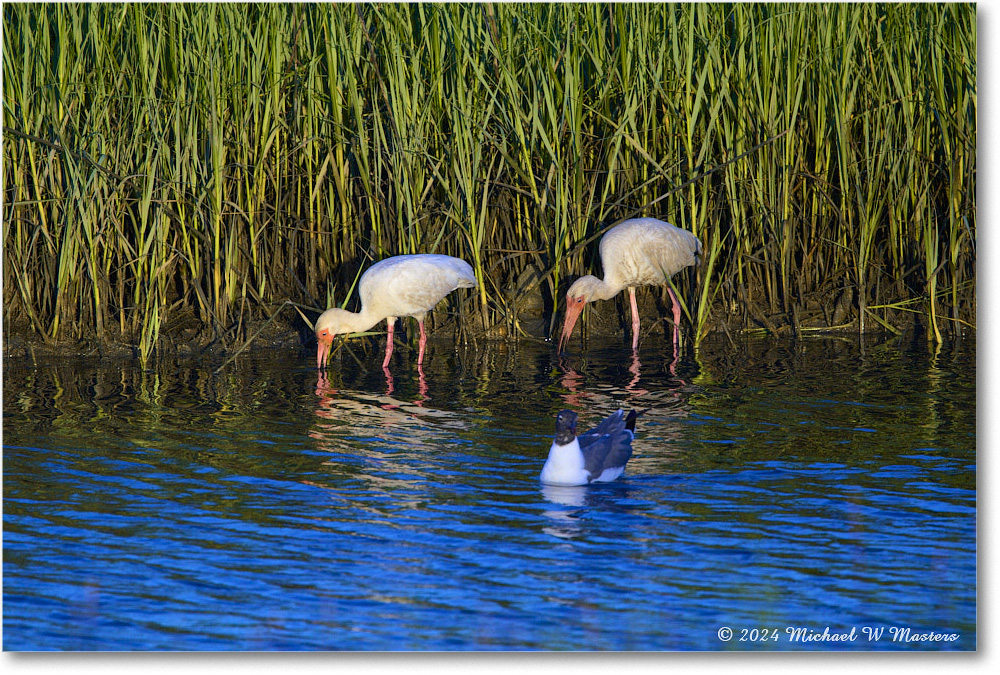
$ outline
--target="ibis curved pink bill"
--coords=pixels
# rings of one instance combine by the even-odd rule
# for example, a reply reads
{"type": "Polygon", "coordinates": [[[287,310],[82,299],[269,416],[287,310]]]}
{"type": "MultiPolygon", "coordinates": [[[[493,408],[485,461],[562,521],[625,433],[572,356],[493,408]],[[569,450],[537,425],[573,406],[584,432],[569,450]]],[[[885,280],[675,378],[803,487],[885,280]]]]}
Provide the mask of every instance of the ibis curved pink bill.
{"type": "MultiPolygon", "coordinates": [[[[571,285],[566,295],[566,307],[563,331],[560,337],[558,351],[562,352],[586,303],[596,300],[610,300],[625,288],[629,290],[632,314],[633,350],[638,349],[639,327],[640,323],[634,288],[645,285],[663,285],[672,276],[686,267],[697,264],[702,248],[701,242],[691,233],[666,222],[653,218],[637,218],[625,221],[609,230],[601,239],[599,252],[604,273],[603,280],[589,274],[580,278],[571,285]]],[[[672,302],[675,345],[681,312],[678,300],[672,289],[667,288],[672,302]]]]}
{"type": "Polygon", "coordinates": [[[461,259],[439,254],[418,254],[390,257],[372,265],[361,277],[358,287],[362,306],[360,311],[356,313],[338,308],[327,309],[316,321],[315,330],[318,344],[317,357],[317,369],[323,369],[327,362],[334,336],[365,331],[384,319],[387,323],[387,341],[383,369],[387,367],[393,351],[393,335],[396,318],[410,316],[416,318],[420,329],[418,364],[422,364],[426,343],[424,320],[428,312],[450,293],[459,288],[473,288],[477,286],[477,280],[471,266],[461,259]]]}

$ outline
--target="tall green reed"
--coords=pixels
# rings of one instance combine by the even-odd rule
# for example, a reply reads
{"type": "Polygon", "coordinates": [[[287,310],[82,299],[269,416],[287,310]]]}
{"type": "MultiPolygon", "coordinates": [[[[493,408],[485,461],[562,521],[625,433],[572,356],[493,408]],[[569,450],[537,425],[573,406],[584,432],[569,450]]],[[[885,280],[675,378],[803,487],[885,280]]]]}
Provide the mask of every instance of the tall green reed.
{"type": "Polygon", "coordinates": [[[898,329],[918,306],[930,340],[975,323],[976,21],[974,5],[484,5],[4,5],[4,321],[21,320],[44,337],[119,336],[148,360],[174,318],[191,313],[219,339],[246,334],[246,324],[291,300],[320,308],[344,301],[359,268],[391,254],[434,251],[470,259],[482,283],[474,299],[476,322],[488,328],[517,325],[514,283],[530,270],[556,310],[567,276],[597,270],[596,235],[630,214],[655,215],[693,231],[706,247],[696,287],[678,278],[698,339],[720,322],[780,329],[852,320],[857,330],[898,329]],[[832,311],[851,297],[851,312],[832,311]]]}

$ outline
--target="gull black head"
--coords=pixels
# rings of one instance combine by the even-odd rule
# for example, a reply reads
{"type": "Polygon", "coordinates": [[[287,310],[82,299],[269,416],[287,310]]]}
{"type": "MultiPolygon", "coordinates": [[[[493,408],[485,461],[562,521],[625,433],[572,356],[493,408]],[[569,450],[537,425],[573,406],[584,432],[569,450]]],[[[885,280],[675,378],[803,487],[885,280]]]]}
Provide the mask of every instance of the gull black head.
{"type": "Polygon", "coordinates": [[[577,414],[569,410],[561,410],[556,417],[556,431],[555,442],[559,445],[565,445],[572,442],[575,437],[577,414]]]}

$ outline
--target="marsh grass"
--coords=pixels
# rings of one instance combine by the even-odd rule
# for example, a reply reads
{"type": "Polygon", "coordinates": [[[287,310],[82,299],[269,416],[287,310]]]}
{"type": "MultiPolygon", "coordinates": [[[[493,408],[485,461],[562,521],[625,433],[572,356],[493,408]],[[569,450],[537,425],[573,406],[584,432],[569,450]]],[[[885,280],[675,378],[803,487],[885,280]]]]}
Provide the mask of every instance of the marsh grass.
{"type": "Polygon", "coordinates": [[[19,321],[47,339],[93,336],[131,341],[145,360],[180,317],[192,317],[216,338],[247,337],[249,319],[269,317],[287,301],[318,309],[344,302],[360,268],[389,254],[437,252],[469,259],[482,283],[471,304],[448,300],[461,331],[516,332],[519,310],[510,289],[527,273],[555,312],[568,278],[599,268],[595,235],[630,214],[659,216],[697,234],[706,250],[697,278],[675,278],[699,341],[712,326],[801,330],[846,321],[860,330],[894,330],[919,316],[930,340],[975,323],[976,17],[974,4],[604,5],[399,5],[7,4],[3,8],[4,322],[19,321]]]}

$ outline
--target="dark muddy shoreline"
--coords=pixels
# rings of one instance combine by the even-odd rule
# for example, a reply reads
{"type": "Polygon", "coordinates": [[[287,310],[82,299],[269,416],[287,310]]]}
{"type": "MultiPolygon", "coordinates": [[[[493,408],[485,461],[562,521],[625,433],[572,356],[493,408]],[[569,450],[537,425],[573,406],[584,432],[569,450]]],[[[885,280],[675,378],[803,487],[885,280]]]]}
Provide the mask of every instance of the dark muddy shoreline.
{"type": "MultiPolygon", "coordinates": [[[[311,329],[293,307],[284,307],[273,315],[246,319],[219,335],[210,327],[201,324],[188,311],[165,321],[153,357],[204,358],[220,362],[238,353],[300,348],[304,355],[315,350],[316,343],[311,329]]],[[[857,309],[828,301],[825,313],[817,301],[810,306],[819,309],[806,319],[779,314],[766,314],[755,308],[728,313],[718,306],[703,338],[736,341],[750,337],[784,338],[805,335],[858,336],[857,309]]],[[[139,359],[138,339],[110,334],[101,339],[85,329],[80,336],[58,339],[45,338],[33,330],[29,323],[4,317],[2,345],[4,360],[81,356],[117,359],[139,359]]],[[[460,341],[510,342],[520,340],[547,342],[550,323],[555,334],[563,322],[561,312],[551,322],[551,315],[529,310],[520,315],[515,326],[500,324],[486,328],[460,324],[443,312],[432,314],[426,323],[431,341],[460,341]]],[[[588,337],[603,339],[621,337],[624,341],[631,331],[627,302],[619,300],[589,306],[585,330],[588,337]]],[[[662,330],[665,338],[670,338],[671,324],[664,317],[667,309],[656,293],[646,292],[639,297],[642,335],[662,330]]],[[[928,328],[915,313],[894,312],[892,326],[902,334],[914,332],[924,335],[928,328]]],[[[409,347],[416,325],[410,319],[398,323],[397,345],[404,350],[409,347]]],[[[351,341],[366,350],[384,343],[384,335],[378,335],[351,341]]],[[[890,331],[872,321],[865,334],[891,336],[890,331]]],[[[945,331],[952,339],[975,333],[971,328],[960,331],[945,331]]],[[[690,324],[681,326],[687,341],[692,339],[690,324]]],[[[384,333],[384,321],[372,330],[384,333]]],[[[580,340],[578,328],[573,340],[580,340]]]]}

